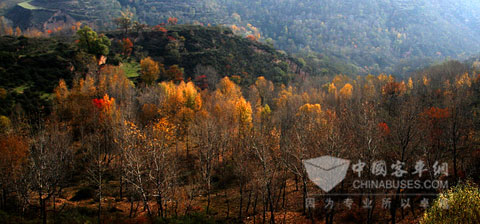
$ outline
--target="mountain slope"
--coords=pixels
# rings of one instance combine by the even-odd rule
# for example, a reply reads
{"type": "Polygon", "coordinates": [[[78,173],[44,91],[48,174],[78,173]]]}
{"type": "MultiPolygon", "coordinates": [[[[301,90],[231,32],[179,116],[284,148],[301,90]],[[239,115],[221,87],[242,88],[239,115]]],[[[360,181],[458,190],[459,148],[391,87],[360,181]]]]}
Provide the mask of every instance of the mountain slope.
{"type": "Polygon", "coordinates": [[[21,1],[15,0],[7,0],[8,4],[4,4],[3,9],[4,12],[0,14],[12,21],[14,27],[18,26],[22,29],[25,29],[33,27],[41,29],[53,29],[64,24],[69,25],[77,21],[81,21],[92,26],[101,27],[112,27],[114,18],[120,15],[121,5],[117,0],[84,0],[80,1],[72,0],[25,0],[21,1]]]}
{"type": "Polygon", "coordinates": [[[442,59],[448,57],[462,58],[480,51],[480,12],[480,2],[472,0],[461,1],[449,0],[367,0],[363,1],[349,0],[342,1],[328,0],[253,0],[239,1],[227,0],[223,1],[211,0],[172,2],[164,0],[155,1],[122,1],[122,4],[135,8],[139,20],[152,24],[158,23],[170,17],[178,17],[182,22],[189,23],[197,21],[202,23],[223,24],[247,27],[247,23],[259,28],[265,39],[271,38],[279,48],[293,52],[304,50],[311,50],[342,58],[362,67],[363,72],[378,72],[385,71],[402,73],[412,69],[399,64],[417,63],[425,58],[442,59]]]}
{"type": "Polygon", "coordinates": [[[49,96],[59,79],[71,80],[73,77],[72,67],[77,64],[74,59],[76,51],[71,44],[58,41],[53,39],[19,38],[5,36],[0,38],[0,87],[5,93],[4,97],[0,97],[0,114],[7,115],[13,112],[17,104],[22,106],[26,111],[31,112],[40,110],[49,104],[49,96]]]}
{"type": "MultiPolygon", "coordinates": [[[[137,65],[142,58],[149,56],[168,67],[178,65],[184,69],[183,79],[188,80],[194,80],[200,77],[205,77],[209,87],[214,88],[219,79],[228,76],[240,84],[248,86],[254,82],[258,76],[263,76],[278,83],[286,83],[295,78],[307,74],[303,69],[304,65],[297,58],[290,56],[264,44],[234,35],[230,30],[220,27],[207,27],[183,25],[167,26],[168,31],[145,30],[139,33],[131,33],[126,37],[132,40],[134,49],[130,57],[121,56],[123,33],[119,32],[106,32],[112,43],[107,63],[114,64],[129,64],[137,65]]],[[[20,105],[28,112],[36,112],[50,105],[50,95],[59,79],[63,79],[70,83],[75,76],[79,78],[90,71],[86,68],[93,67],[91,58],[78,49],[72,38],[67,41],[63,38],[31,38],[3,36],[0,40],[0,89],[5,93],[5,97],[0,97],[0,115],[7,115],[15,111],[15,105],[20,105]]],[[[137,82],[138,74],[128,74],[132,81],[137,82]]],[[[133,67],[128,73],[139,73],[133,67]]]]}
{"type": "MultiPolygon", "coordinates": [[[[245,36],[252,33],[251,27],[259,30],[264,40],[275,44],[278,48],[292,52],[320,52],[327,56],[332,56],[352,63],[360,67],[359,72],[368,73],[390,72],[404,73],[431,62],[431,60],[452,57],[461,59],[480,51],[480,2],[473,0],[458,1],[454,0],[347,0],[343,1],[327,0],[247,0],[243,1],[231,0],[190,0],[180,1],[158,0],[133,1],[121,0],[96,0],[82,1],[84,5],[89,7],[89,13],[77,7],[80,2],[65,0],[56,0],[54,4],[44,0],[33,0],[31,4],[38,7],[59,10],[63,8],[68,15],[85,15],[76,19],[85,19],[100,26],[112,26],[110,19],[122,8],[131,10],[138,21],[154,25],[164,22],[170,17],[177,17],[181,23],[219,24],[238,27],[245,36]],[[97,16],[102,14],[111,16],[97,16]]],[[[10,19],[17,13],[10,11],[10,19]]]]}

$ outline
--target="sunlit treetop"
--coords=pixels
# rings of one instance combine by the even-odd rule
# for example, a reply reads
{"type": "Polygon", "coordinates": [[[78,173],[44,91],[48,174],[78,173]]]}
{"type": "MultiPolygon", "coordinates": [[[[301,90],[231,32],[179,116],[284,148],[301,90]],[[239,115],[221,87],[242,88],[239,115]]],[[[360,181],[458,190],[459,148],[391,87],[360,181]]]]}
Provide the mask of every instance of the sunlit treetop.
{"type": "Polygon", "coordinates": [[[353,86],[351,84],[347,83],[340,91],[340,96],[341,96],[346,99],[350,99],[352,97],[353,91],[353,86]]]}
{"type": "Polygon", "coordinates": [[[77,35],[78,41],[77,41],[79,48],[90,54],[96,55],[97,56],[104,55],[108,55],[109,51],[109,48],[111,44],[110,40],[104,35],[102,34],[99,35],[89,27],[88,26],[84,26],[83,28],[77,31],[77,35]]]}

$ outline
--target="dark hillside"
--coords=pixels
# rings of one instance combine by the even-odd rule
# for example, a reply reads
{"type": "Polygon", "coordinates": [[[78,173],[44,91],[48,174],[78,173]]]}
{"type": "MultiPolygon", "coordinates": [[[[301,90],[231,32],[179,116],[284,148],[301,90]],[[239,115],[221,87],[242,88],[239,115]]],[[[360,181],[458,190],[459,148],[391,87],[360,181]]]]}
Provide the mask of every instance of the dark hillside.
{"type": "Polygon", "coordinates": [[[383,72],[399,74],[405,74],[428,65],[433,61],[440,61],[447,58],[464,59],[480,50],[480,13],[480,2],[475,0],[373,0],[357,1],[309,0],[305,1],[293,0],[195,0],[178,1],[156,0],[135,1],[119,0],[87,0],[83,1],[61,0],[27,0],[15,5],[20,1],[8,0],[8,4],[0,5],[0,13],[13,22],[14,27],[19,26],[23,29],[30,27],[42,29],[53,29],[62,26],[69,28],[72,23],[79,22],[93,26],[98,30],[110,30],[116,27],[112,20],[121,15],[121,11],[130,11],[133,15],[132,19],[141,23],[152,25],[164,23],[170,18],[177,18],[179,23],[186,24],[222,25],[234,28],[236,33],[244,36],[255,35],[263,42],[274,44],[275,47],[291,53],[314,54],[321,53],[320,60],[326,57],[355,65],[356,69],[351,73],[358,74],[379,73],[383,72]]]}
{"type": "MultiPolygon", "coordinates": [[[[277,82],[286,83],[293,78],[293,74],[304,74],[301,68],[302,66],[298,60],[267,45],[238,36],[234,35],[231,30],[219,27],[212,27],[190,26],[183,25],[170,27],[167,33],[156,31],[147,31],[140,34],[135,40],[135,45],[140,46],[145,53],[168,66],[177,64],[185,69],[186,79],[190,78],[193,79],[198,75],[212,75],[218,78],[225,76],[240,76],[242,79],[241,83],[247,85],[251,84],[259,76],[264,76],[277,82]]],[[[115,39],[121,39],[121,33],[109,33],[108,36],[115,39]]]]}
{"type": "Polygon", "coordinates": [[[75,49],[68,43],[64,43],[51,39],[34,39],[21,37],[19,38],[4,36],[0,38],[0,88],[6,89],[8,93],[6,99],[0,99],[2,106],[0,109],[0,114],[9,114],[17,103],[21,105],[26,111],[34,111],[41,109],[40,105],[46,105],[49,100],[49,96],[59,79],[71,80],[73,76],[75,49]]]}
{"type": "MultiPolygon", "coordinates": [[[[144,57],[148,55],[167,66],[178,65],[184,69],[184,80],[190,80],[202,75],[207,76],[209,85],[213,88],[218,80],[225,76],[233,77],[236,82],[245,86],[249,86],[260,76],[264,76],[278,83],[287,83],[297,77],[304,77],[307,73],[302,68],[308,67],[298,59],[278,51],[270,46],[235,35],[228,29],[217,27],[210,27],[180,25],[168,27],[167,33],[157,31],[147,31],[129,34],[134,43],[135,49],[131,57],[117,60],[120,56],[118,43],[122,38],[122,34],[118,32],[112,32],[106,33],[113,43],[109,57],[109,63],[128,63],[137,64],[144,57]]],[[[26,112],[30,113],[49,108],[52,92],[60,78],[70,83],[76,73],[80,76],[85,75],[84,65],[89,62],[71,40],[67,41],[56,38],[34,38],[3,36],[0,40],[0,87],[6,90],[7,96],[0,101],[4,105],[0,109],[0,114],[9,114],[13,112],[16,105],[20,105],[26,112]]],[[[134,80],[138,75],[129,76],[134,80]]]]}

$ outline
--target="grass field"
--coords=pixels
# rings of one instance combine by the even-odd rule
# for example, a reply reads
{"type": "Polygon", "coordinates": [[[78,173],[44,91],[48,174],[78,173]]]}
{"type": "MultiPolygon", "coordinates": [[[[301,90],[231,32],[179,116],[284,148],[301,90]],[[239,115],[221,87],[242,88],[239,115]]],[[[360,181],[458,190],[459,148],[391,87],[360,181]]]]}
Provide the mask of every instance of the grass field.
{"type": "Polygon", "coordinates": [[[20,6],[26,9],[33,10],[34,10],[43,9],[41,8],[30,4],[31,1],[32,3],[32,0],[27,0],[29,1],[25,1],[18,4],[20,6]]]}
{"type": "Polygon", "coordinates": [[[121,67],[124,71],[126,76],[129,78],[134,78],[139,76],[140,66],[138,63],[134,62],[129,62],[131,63],[123,63],[121,66],[121,67]]]}

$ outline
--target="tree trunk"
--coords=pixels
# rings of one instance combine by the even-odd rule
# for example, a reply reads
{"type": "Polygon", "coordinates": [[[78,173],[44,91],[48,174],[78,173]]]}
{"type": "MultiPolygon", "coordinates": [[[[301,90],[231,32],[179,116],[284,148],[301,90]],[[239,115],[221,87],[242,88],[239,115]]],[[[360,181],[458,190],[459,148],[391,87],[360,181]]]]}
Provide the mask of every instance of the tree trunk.
{"type": "Polygon", "coordinates": [[[133,197],[130,197],[130,207],[129,218],[132,218],[133,210],[134,201],[133,197]]]}
{"type": "Polygon", "coordinates": [[[295,184],[295,191],[298,191],[299,190],[298,185],[298,175],[295,174],[294,176],[295,184]]]}
{"type": "Polygon", "coordinates": [[[282,202],[282,208],[285,209],[286,197],[287,180],[288,179],[285,179],[283,192],[283,196],[281,197],[283,197],[282,202]]]}
{"type": "Polygon", "coordinates": [[[227,191],[225,191],[225,195],[227,207],[227,213],[226,216],[228,220],[229,217],[230,208],[230,204],[229,201],[230,203],[227,193],[227,191]]]}
{"type": "Polygon", "coordinates": [[[159,195],[157,197],[158,211],[158,215],[163,218],[164,216],[163,201],[161,193],[159,193],[159,195]]]}
{"type": "Polygon", "coordinates": [[[262,223],[265,224],[266,220],[266,215],[267,205],[267,201],[265,195],[265,193],[263,193],[263,214],[262,223]]]}
{"type": "Polygon", "coordinates": [[[123,199],[123,172],[120,177],[119,190],[119,198],[121,202],[123,199]]]}
{"type": "Polygon", "coordinates": [[[239,214],[238,219],[241,220],[242,220],[242,216],[243,204],[243,181],[240,181],[240,195],[239,214]]]}
{"type": "Polygon", "coordinates": [[[189,156],[189,146],[188,141],[189,143],[188,138],[188,126],[187,128],[186,135],[186,139],[185,144],[186,142],[186,157],[188,160],[189,156]]]}
{"type": "Polygon", "coordinates": [[[178,217],[178,202],[176,199],[175,201],[174,205],[175,203],[174,210],[175,217],[178,217]]]}
{"type": "Polygon", "coordinates": [[[257,212],[256,214],[257,209],[258,195],[258,191],[255,192],[255,197],[254,201],[253,210],[254,223],[257,223],[255,222],[256,220],[256,216],[257,212]]]}
{"type": "Polygon", "coordinates": [[[402,220],[405,219],[404,208],[402,207],[399,209],[401,210],[401,214],[402,220]]]}
{"type": "Polygon", "coordinates": [[[151,213],[150,206],[149,208],[148,202],[146,199],[144,202],[144,210],[148,211],[147,212],[147,216],[148,214],[149,219],[151,222],[152,224],[153,222],[153,217],[151,213]]]}
{"type": "Polygon", "coordinates": [[[454,139],[453,142],[453,164],[454,174],[455,184],[457,183],[458,179],[457,162],[457,148],[456,139],[454,139]]]}
{"type": "Polygon", "coordinates": [[[136,217],[140,204],[139,200],[136,205],[134,210],[133,217],[136,217]]]}
{"type": "Polygon", "coordinates": [[[396,196],[395,196],[391,203],[390,208],[391,220],[391,224],[395,224],[396,222],[396,203],[397,199],[396,196]]]}
{"type": "Polygon", "coordinates": [[[53,223],[55,223],[56,219],[56,198],[54,194],[52,198],[53,198],[53,223]]]}
{"type": "Polygon", "coordinates": [[[47,224],[46,208],[46,204],[45,199],[42,199],[42,193],[39,194],[40,198],[39,196],[41,210],[41,214],[42,222],[43,224],[47,224]]]}
{"type": "Polygon", "coordinates": [[[7,195],[6,190],[4,187],[2,190],[2,195],[1,200],[2,198],[1,205],[1,209],[5,210],[6,202],[6,193],[7,195]]]}
{"type": "Polygon", "coordinates": [[[372,207],[368,210],[367,223],[369,224],[373,223],[373,216],[375,205],[375,197],[373,197],[372,202],[372,207]]]}
{"type": "Polygon", "coordinates": [[[208,215],[210,211],[209,207],[210,209],[211,199],[211,189],[210,178],[208,178],[207,183],[207,205],[206,212],[208,215]]]}
{"type": "Polygon", "coordinates": [[[102,210],[101,203],[102,199],[101,186],[98,187],[100,187],[99,190],[99,198],[98,209],[98,213],[97,215],[98,217],[97,216],[98,224],[102,223],[101,222],[101,208],[102,210]]]}
{"type": "Polygon", "coordinates": [[[270,222],[271,224],[275,224],[275,219],[274,210],[272,194],[271,188],[269,183],[267,186],[268,198],[268,200],[267,200],[269,203],[270,209],[270,213],[271,217],[270,218],[270,222]]]}
{"type": "Polygon", "coordinates": [[[333,211],[329,212],[326,216],[326,224],[333,224],[333,211]]]}
{"type": "Polygon", "coordinates": [[[303,196],[302,194],[303,198],[303,215],[307,214],[306,213],[306,206],[307,190],[307,185],[306,178],[304,177],[302,177],[303,185],[303,196]]]}
{"type": "Polygon", "coordinates": [[[252,192],[250,189],[248,199],[246,207],[245,213],[248,217],[249,214],[249,210],[251,202],[251,198],[252,192]]]}
{"type": "Polygon", "coordinates": [[[310,208],[308,208],[308,212],[309,216],[310,219],[312,224],[316,223],[315,222],[313,210],[310,206],[310,208]]]}
{"type": "Polygon", "coordinates": [[[457,126],[456,123],[457,113],[455,113],[453,125],[452,130],[452,134],[453,152],[453,164],[454,174],[455,184],[456,184],[458,180],[457,163],[457,139],[456,130],[457,126]]]}

